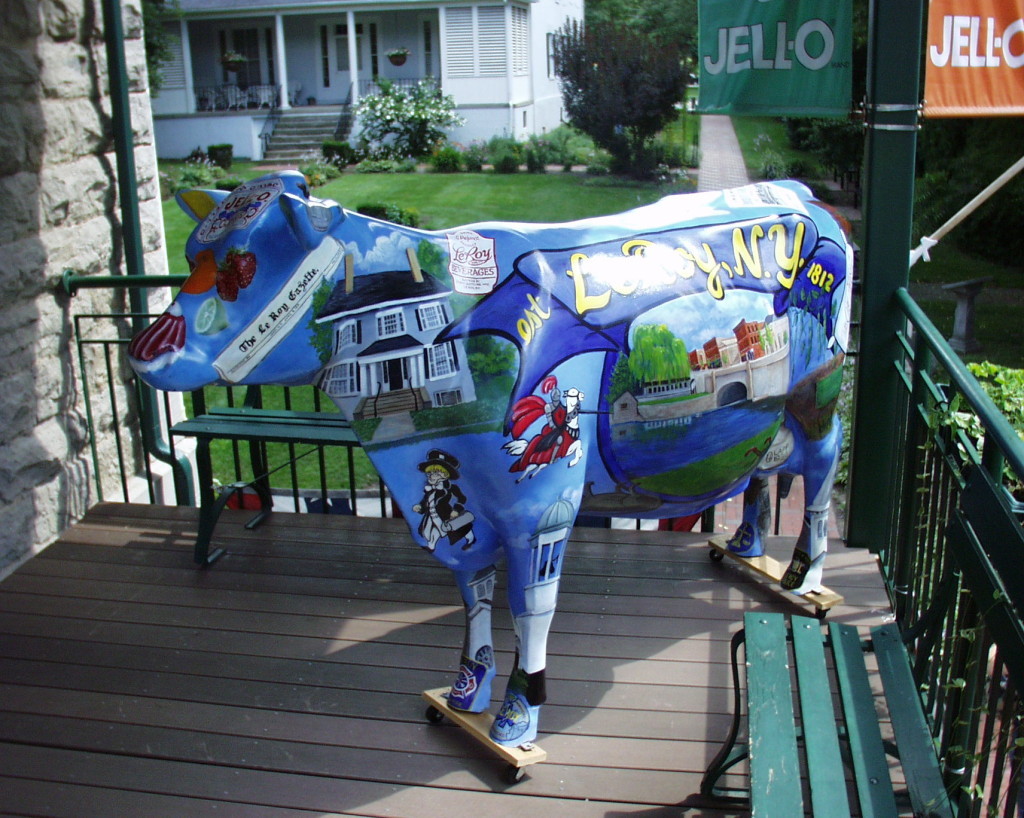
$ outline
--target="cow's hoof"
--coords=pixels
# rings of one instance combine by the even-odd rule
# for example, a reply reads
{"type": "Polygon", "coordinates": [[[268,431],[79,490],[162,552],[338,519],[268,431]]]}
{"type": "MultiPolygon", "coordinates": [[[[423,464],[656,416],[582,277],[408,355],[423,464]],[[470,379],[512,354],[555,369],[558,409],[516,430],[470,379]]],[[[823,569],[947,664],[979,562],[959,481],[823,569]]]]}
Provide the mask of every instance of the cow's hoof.
{"type": "Polygon", "coordinates": [[[490,738],[497,744],[516,747],[536,741],[540,707],[529,704],[523,694],[509,689],[502,706],[491,727],[490,738]]]}
{"type": "Polygon", "coordinates": [[[727,550],[731,553],[743,558],[761,557],[764,553],[764,546],[754,526],[744,521],[727,542],[727,550]]]}
{"type": "Polygon", "coordinates": [[[469,712],[482,712],[490,706],[492,681],[496,674],[496,668],[463,655],[459,671],[448,697],[449,706],[453,709],[469,712]]]}

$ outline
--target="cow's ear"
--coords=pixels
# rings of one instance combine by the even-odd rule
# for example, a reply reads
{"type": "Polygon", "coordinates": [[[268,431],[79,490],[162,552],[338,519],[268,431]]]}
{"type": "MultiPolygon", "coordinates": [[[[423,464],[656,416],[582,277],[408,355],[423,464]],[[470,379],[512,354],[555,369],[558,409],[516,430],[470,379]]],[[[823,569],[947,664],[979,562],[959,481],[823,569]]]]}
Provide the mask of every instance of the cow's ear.
{"type": "Polygon", "coordinates": [[[345,216],[341,208],[336,202],[325,200],[308,201],[293,194],[285,193],[278,200],[289,225],[301,243],[308,249],[318,246],[324,234],[329,232],[344,220],[345,216]]]}
{"type": "Polygon", "coordinates": [[[197,222],[202,222],[217,205],[229,195],[228,191],[191,189],[179,192],[175,195],[176,201],[184,212],[197,222]]]}

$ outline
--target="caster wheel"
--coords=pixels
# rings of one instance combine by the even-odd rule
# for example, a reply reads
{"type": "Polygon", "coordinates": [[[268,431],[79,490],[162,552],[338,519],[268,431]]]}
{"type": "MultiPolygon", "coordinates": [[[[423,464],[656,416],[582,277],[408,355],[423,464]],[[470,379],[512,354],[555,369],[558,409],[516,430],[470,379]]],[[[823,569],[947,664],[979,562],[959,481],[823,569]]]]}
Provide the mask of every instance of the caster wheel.
{"type": "Polygon", "coordinates": [[[820,609],[815,612],[815,617],[820,621],[825,621],[828,611],[824,609],[820,609]]]}
{"type": "Polygon", "coordinates": [[[513,765],[508,765],[505,770],[505,782],[511,785],[519,783],[526,775],[526,770],[522,767],[517,767],[513,765]]]}
{"type": "Polygon", "coordinates": [[[437,708],[431,705],[425,710],[425,717],[428,722],[432,724],[440,724],[444,719],[444,714],[437,708]]]}
{"type": "Polygon", "coordinates": [[[711,548],[709,554],[710,559],[714,562],[722,562],[724,558],[724,554],[720,550],[713,548],[711,548]]]}

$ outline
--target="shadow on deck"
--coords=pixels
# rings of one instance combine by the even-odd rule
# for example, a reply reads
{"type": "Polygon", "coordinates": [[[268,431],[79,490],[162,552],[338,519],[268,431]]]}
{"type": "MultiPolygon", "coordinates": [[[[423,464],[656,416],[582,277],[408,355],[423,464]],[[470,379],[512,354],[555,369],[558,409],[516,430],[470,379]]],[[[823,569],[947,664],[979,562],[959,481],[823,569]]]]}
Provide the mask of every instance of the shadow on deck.
{"type": "MultiPolygon", "coordinates": [[[[747,609],[807,612],[734,566],[709,561],[705,535],[578,528],[573,537],[550,642],[548,694],[540,740],[549,757],[516,786],[504,784],[501,764],[453,727],[427,725],[419,692],[451,682],[462,639],[462,604],[448,573],[412,545],[403,521],[278,513],[253,532],[241,527],[249,513],[225,511],[216,536],[228,554],[212,568],[198,571],[191,562],[195,509],[105,503],[0,584],[0,782],[4,814],[63,816],[283,816],[339,814],[418,816],[545,815],[574,816],[736,815],[702,804],[697,794],[702,773],[727,731],[731,709],[729,639],[747,609]]],[[[866,626],[880,623],[889,609],[873,557],[835,542],[825,580],[847,600],[829,618],[866,626]]],[[[515,645],[501,591],[494,610],[501,692],[515,645]]]]}

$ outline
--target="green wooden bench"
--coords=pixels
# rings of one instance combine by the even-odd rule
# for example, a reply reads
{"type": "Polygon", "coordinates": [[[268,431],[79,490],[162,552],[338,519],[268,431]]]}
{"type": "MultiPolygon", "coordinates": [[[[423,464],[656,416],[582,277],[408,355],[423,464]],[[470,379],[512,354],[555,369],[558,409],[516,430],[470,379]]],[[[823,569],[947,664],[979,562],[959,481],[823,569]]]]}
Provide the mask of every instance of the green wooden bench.
{"type": "Polygon", "coordinates": [[[898,626],[894,623],[873,628],[865,641],[855,627],[831,622],[825,631],[817,619],[793,616],[788,623],[783,614],[750,612],[744,615],[744,627],[733,639],[734,720],[725,744],[710,765],[701,783],[701,793],[717,800],[750,806],[754,818],[798,818],[807,814],[827,818],[907,815],[952,818],[953,814],[922,703],[898,626]],[[884,742],[865,656],[868,651],[875,655],[895,742],[884,742]],[[749,788],[719,786],[721,777],[746,757],[749,764],[749,788]],[[746,670],[747,741],[739,741],[741,704],[740,653],[746,670]],[[887,755],[899,756],[907,788],[897,796],[892,783],[887,755]]]}
{"type": "MultiPolygon", "coordinates": [[[[196,416],[173,425],[170,430],[171,436],[195,438],[197,442],[196,461],[199,484],[200,514],[193,559],[200,565],[210,565],[223,554],[223,549],[209,550],[213,533],[220,515],[232,496],[251,486],[259,498],[260,510],[245,526],[250,529],[259,525],[271,511],[273,503],[269,480],[270,471],[266,451],[266,443],[306,444],[313,446],[339,446],[348,448],[348,465],[351,508],[355,510],[355,477],[352,450],[360,444],[348,421],[341,414],[262,408],[259,387],[249,387],[242,405],[207,408],[201,397],[197,400],[194,392],[194,405],[199,412],[196,416]],[[215,439],[248,443],[249,464],[255,477],[251,482],[235,482],[215,491],[210,445],[215,439]]],[[[384,503],[382,492],[381,499],[383,515],[384,503]]]]}

